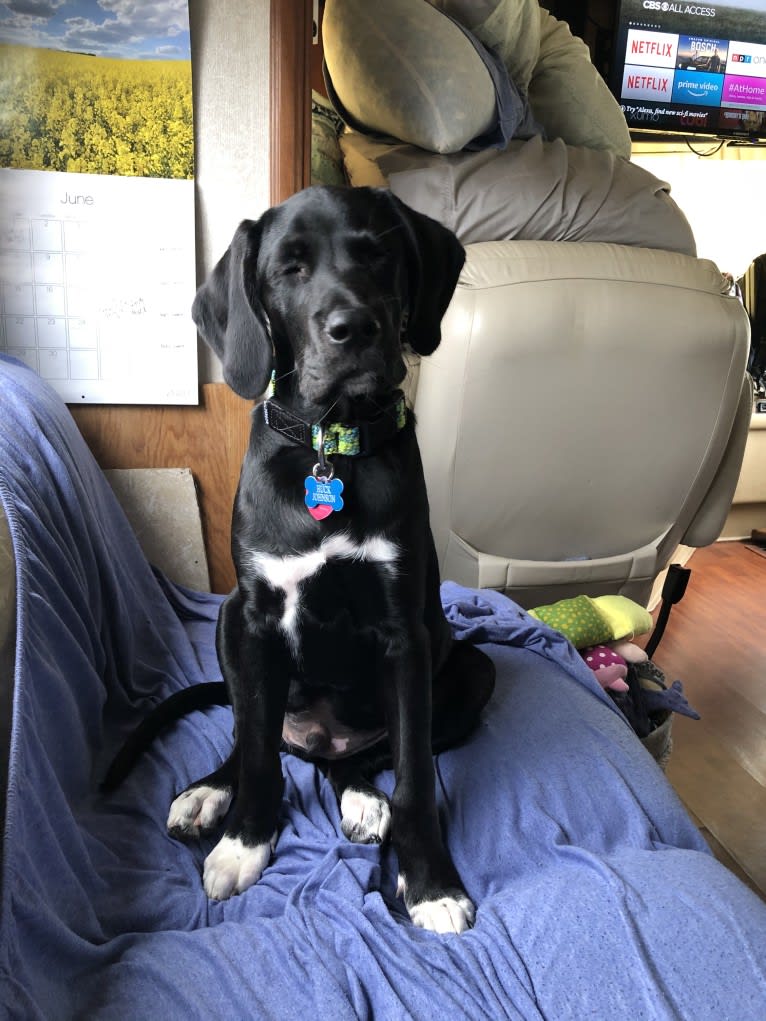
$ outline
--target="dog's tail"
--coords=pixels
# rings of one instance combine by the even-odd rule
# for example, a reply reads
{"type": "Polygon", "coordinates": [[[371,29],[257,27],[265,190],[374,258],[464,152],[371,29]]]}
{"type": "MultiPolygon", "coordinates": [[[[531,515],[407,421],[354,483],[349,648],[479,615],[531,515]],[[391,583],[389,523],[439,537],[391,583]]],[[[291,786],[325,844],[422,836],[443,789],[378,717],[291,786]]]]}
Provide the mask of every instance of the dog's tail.
{"type": "Polygon", "coordinates": [[[112,762],[100,786],[101,791],[107,793],[117,788],[131,771],[140,756],[164,728],[191,712],[217,705],[222,706],[231,705],[225,682],[219,681],[195,684],[176,692],[157,706],[138,726],[130,735],[112,762]]]}

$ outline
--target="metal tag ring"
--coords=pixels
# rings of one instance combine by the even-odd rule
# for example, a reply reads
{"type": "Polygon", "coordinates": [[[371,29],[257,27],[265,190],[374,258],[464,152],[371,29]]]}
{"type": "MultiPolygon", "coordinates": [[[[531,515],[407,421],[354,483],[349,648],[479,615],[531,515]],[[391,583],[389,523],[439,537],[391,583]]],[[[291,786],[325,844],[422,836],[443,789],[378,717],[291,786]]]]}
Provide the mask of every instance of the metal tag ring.
{"type": "Polygon", "coordinates": [[[317,463],[312,467],[312,474],[315,479],[320,479],[327,482],[331,481],[334,477],[334,468],[332,464],[326,461],[324,465],[317,463]]]}

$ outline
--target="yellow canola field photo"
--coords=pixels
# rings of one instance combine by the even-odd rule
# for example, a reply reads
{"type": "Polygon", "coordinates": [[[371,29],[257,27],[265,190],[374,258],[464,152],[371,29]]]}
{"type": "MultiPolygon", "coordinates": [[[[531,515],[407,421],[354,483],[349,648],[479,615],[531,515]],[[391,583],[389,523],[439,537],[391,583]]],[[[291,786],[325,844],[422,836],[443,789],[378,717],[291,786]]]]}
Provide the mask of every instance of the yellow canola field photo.
{"type": "Polygon", "coordinates": [[[0,43],[0,167],[164,178],[187,179],[193,178],[193,135],[191,69],[189,60],[177,61],[115,59],[0,43]]]}

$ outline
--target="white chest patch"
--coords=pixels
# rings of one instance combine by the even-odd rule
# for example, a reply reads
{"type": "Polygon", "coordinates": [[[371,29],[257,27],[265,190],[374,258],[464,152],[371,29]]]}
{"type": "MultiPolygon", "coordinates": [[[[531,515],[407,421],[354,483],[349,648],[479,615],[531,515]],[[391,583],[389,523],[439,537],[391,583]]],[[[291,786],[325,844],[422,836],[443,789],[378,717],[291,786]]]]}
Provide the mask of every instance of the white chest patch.
{"type": "Polygon", "coordinates": [[[294,650],[297,650],[301,586],[332,560],[349,560],[379,564],[386,572],[395,572],[399,549],[396,544],[380,536],[373,536],[360,544],[354,543],[346,533],[340,533],[327,538],[315,549],[302,554],[281,557],[255,551],[251,551],[249,561],[255,575],[263,579],[273,588],[284,591],[284,605],[280,626],[294,650]]]}

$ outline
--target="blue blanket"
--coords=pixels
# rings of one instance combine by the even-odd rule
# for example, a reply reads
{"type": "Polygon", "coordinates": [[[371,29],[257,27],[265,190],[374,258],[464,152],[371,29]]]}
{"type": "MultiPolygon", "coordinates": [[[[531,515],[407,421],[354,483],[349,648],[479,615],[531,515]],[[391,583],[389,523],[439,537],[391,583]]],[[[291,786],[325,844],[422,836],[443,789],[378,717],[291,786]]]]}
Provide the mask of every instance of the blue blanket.
{"type": "MultiPolygon", "coordinates": [[[[232,713],[221,707],[194,714],[161,736],[120,790],[106,798],[96,790],[105,765],[131,727],[159,700],[182,686],[218,677],[212,638],[220,598],[179,589],[152,570],[62,402],[29,369],[0,356],[0,499],[10,523],[18,573],[18,630],[3,867],[0,1013],[11,1018],[166,1019],[254,1018],[295,1019],[625,1019],[763,1019],[766,1015],[766,906],[712,858],[664,777],[567,642],[499,594],[444,585],[443,601],[458,638],[479,642],[497,665],[497,688],[481,726],[466,744],[436,758],[439,806],[448,845],[479,912],[473,931],[448,938],[413,928],[396,893],[396,863],[390,847],[352,845],[343,838],[332,789],[313,766],[286,755],[282,825],[273,859],[257,886],[225,903],[209,902],[202,889],[201,864],[213,840],[189,847],[167,837],[164,822],[175,792],[214,767],[231,745],[232,713]]],[[[390,793],[393,777],[383,773],[379,782],[390,793]]]]}

